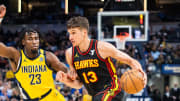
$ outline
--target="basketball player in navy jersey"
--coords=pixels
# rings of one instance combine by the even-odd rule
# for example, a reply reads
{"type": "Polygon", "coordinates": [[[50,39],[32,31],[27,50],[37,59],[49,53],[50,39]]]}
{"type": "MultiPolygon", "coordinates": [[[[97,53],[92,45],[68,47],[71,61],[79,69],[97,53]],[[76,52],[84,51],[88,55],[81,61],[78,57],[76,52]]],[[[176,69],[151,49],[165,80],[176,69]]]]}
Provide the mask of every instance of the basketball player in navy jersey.
{"type": "Polygon", "coordinates": [[[69,39],[71,42],[73,46],[66,51],[66,59],[68,63],[70,66],[71,72],[68,74],[62,72],[58,72],[57,79],[62,82],[66,83],[69,86],[75,88],[81,88],[84,83],[85,88],[87,89],[89,94],[93,96],[93,101],[120,101],[122,98],[121,91],[120,82],[117,76],[116,69],[111,59],[112,58],[117,59],[115,60],[120,61],[128,65],[133,69],[137,69],[138,70],[143,74],[144,78],[144,86],[146,85],[147,77],[138,61],[132,58],[128,55],[117,49],[111,44],[106,42],[90,39],[88,38],[89,24],[87,18],[78,16],[80,17],[74,17],[70,19],[67,23],[67,27],[69,34],[69,39]],[[77,74],[77,79],[76,77],[77,74]]]}

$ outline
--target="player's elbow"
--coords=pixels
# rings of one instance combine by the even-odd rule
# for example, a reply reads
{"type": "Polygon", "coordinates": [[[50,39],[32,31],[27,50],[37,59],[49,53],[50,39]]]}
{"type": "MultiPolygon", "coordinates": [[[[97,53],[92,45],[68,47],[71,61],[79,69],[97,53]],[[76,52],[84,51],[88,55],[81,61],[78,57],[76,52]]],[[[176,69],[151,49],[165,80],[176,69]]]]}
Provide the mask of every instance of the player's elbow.
{"type": "Polygon", "coordinates": [[[4,45],[1,41],[0,43],[0,47],[4,47],[4,45]]]}

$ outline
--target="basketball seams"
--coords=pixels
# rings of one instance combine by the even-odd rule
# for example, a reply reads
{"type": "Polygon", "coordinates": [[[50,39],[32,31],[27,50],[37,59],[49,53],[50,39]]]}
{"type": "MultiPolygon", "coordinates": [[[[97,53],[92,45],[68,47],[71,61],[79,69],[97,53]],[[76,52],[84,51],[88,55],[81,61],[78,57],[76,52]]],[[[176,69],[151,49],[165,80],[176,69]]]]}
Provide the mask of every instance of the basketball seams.
{"type": "Polygon", "coordinates": [[[137,79],[141,80],[141,78],[140,78],[133,73],[135,72],[129,72],[132,74],[137,77],[137,79]]]}
{"type": "Polygon", "coordinates": [[[122,83],[122,87],[125,91],[127,87],[124,85],[128,85],[126,84],[127,80],[127,76],[124,76],[128,73],[126,71],[123,76],[122,74],[121,80],[119,81],[126,81],[124,82],[120,82],[122,83]]]}
{"type": "Polygon", "coordinates": [[[126,75],[125,82],[125,89],[126,87],[125,91],[129,90],[128,89],[127,86],[127,79],[128,77],[126,75]]]}
{"type": "Polygon", "coordinates": [[[134,87],[136,90],[137,91],[138,91],[136,86],[132,78],[131,79],[131,75],[129,74],[132,74],[128,72],[128,75],[131,81],[134,86],[134,87]]]}
{"type": "Polygon", "coordinates": [[[123,75],[121,77],[121,86],[124,90],[125,92],[129,94],[133,94],[137,93],[141,90],[143,89],[143,85],[141,84],[143,84],[143,80],[142,75],[140,75],[138,71],[132,69],[130,70],[129,70],[123,73],[123,75]]]}
{"type": "MultiPolygon", "coordinates": [[[[138,79],[142,81],[143,81],[143,80],[132,72],[130,73],[138,79]]],[[[142,85],[144,84],[142,83],[141,81],[142,85]]]]}

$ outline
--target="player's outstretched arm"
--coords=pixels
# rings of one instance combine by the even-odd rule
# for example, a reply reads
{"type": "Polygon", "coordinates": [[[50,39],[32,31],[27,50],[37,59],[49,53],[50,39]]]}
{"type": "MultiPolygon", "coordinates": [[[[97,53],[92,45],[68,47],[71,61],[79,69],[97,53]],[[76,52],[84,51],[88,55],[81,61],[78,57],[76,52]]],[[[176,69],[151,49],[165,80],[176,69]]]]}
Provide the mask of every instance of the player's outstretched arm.
{"type": "MultiPolygon", "coordinates": [[[[18,62],[20,55],[19,51],[13,47],[8,47],[1,42],[0,43],[0,56],[3,57],[8,58],[10,60],[11,66],[14,72],[15,70],[16,72],[16,66],[14,66],[18,64],[18,62]]],[[[4,16],[5,16],[6,12],[6,8],[5,5],[0,5],[0,25],[2,21],[4,16]]]]}
{"type": "MultiPolygon", "coordinates": [[[[3,57],[11,59],[14,59],[14,54],[19,54],[17,50],[16,49],[12,47],[9,47],[5,46],[1,41],[0,44],[0,56],[3,57]]],[[[3,5],[0,5],[0,25],[2,21],[4,16],[5,16],[6,12],[6,8],[5,5],[1,4],[3,5]]]]}
{"type": "Polygon", "coordinates": [[[15,57],[15,55],[19,55],[19,51],[16,49],[12,47],[9,47],[5,46],[1,41],[0,43],[0,56],[3,57],[10,59],[14,59],[15,57]]]}
{"type": "Polygon", "coordinates": [[[50,52],[46,51],[46,53],[47,65],[51,67],[56,71],[59,72],[57,71],[62,71],[66,73],[67,72],[67,68],[64,63],[60,61],[57,57],[57,56],[50,52]]]}

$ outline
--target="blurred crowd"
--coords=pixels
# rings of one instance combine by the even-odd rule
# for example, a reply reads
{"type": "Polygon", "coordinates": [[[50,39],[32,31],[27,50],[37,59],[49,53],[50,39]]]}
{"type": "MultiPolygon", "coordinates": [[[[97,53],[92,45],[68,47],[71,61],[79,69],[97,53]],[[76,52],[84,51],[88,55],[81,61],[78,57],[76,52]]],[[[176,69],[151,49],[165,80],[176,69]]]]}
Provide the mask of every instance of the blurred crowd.
{"type": "MultiPolygon", "coordinates": [[[[168,42],[171,38],[168,37],[168,35],[173,32],[164,28],[163,27],[160,31],[153,34],[151,33],[149,37],[149,42],[145,43],[140,47],[135,44],[127,44],[126,46],[126,50],[123,50],[132,57],[138,60],[142,65],[144,60],[147,63],[143,65],[145,65],[148,75],[151,75],[152,70],[156,71],[160,71],[162,63],[163,64],[176,64],[180,62],[180,45],[173,45],[168,42]],[[144,50],[140,49],[144,47],[144,50]]],[[[20,93],[15,82],[14,76],[12,71],[11,70],[10,65],[7,59],[3,58],[0,57],[0,101],[20,101],[21,99],[20,93]]],[[[46,33],[41,33],[43,37],[42,36],[41,43],[41,48],[48,50],[54,53],[60,60],[66,64],[67,64],[65,60],[65,49],[69,48],[71,45],[70,41],[68,39],[68,34],[65,30],[61,32],[57,33],[57,32],[53,30],[50,30],[46,33]]],[[[82,89],[78,90],[70,88],[65,85],[58,82],[56,82],[56,87],[65,97],[66,101],[91,101],[91,96],[89,95],[84,87],[82,89]]],[[[169,86],[166,86],[164,94],[158,94],[160,93],[159,89],[156,88],[156,89],[151,86],[149,87],[148,91],[150,95],[154,100],[155,101],[180,101],[178,97],[180,93],[180,91],[178,87],[178,85],[175,86],[175,87],[170,90],[169,86]],[[172,100],[164,100],[167,98],[171,98],[172,100]],[[174,89],[176,91],[171,91],[174,89]],[[177,99],[179,100],[175,100],[173,99],[177,99]],[[176,92],[177,90],[178,94],[176,92]]],[[[18,48],[17,43],[19,39],[18,35],[19,37],[20,32],[17,31],[14,33],[10,31],[4,32],[3,29],[0,29],[0,42],[2,42],[8,46],[12,46],[18,48]]],[[[130,68],[130,67],[118,61],[114,61],[116,65],[118,77],[121,77],[122,74],[130,68]]],[[[90,31],[90,37],[96,39],[96,33],[95,29],[91,30],[90,31]]]]}
{"type": "MultiPolygon", "coordinates": [[[[146,62],[146,68],[147,74],[149,79],[153,79],[152,76],[154,75],[161,74],[161,71],[162,65],[167,64],[180,64],[180,44],[180,39],[178,38],[179,32],[178,33],[179,27],[178,29],[170,28],[169,30],[164,26],[158,31],[150,34],[148,42],[144,44],[144,54],[146,62]]],[[[161,92],[159,88],[154,84],[151,85],[147,87],[149,96],[154,100],[152,101],[180,101],[180,89],[178,83],[178,82],[174,84],[174,86],[170,88],[169,82],[165,80],[164,82],[165,83],[160,85],[165,86],[163,92],[161,92]]]]}
{"type": "Polygon", "coordinates": [[[172,28],[169,30],[165,28],[167,27],[162,27],[162,29],[157,32],[153,33],[151,33],[149,37],[151,39],[146,43],[144,45],[144,53],[147,65],[146,64],[148,72],[160,72],[163,64],[180,64],[180,43],[179,45],[180,39],[178,37],[179,32],[175,31],[176,30],[172,28]]]}
{"type": "Polygon", "coordinates": [[[154,100],[152,101],[180,101],[180,88],[177,86],[179,86],[176,82],[172,88],[171,88],[167,85],[165,86],[163,94],[161,94],[160,90],[154,85],[149,86],[148,88],[148,92],[149,96],[154,100]]]}

